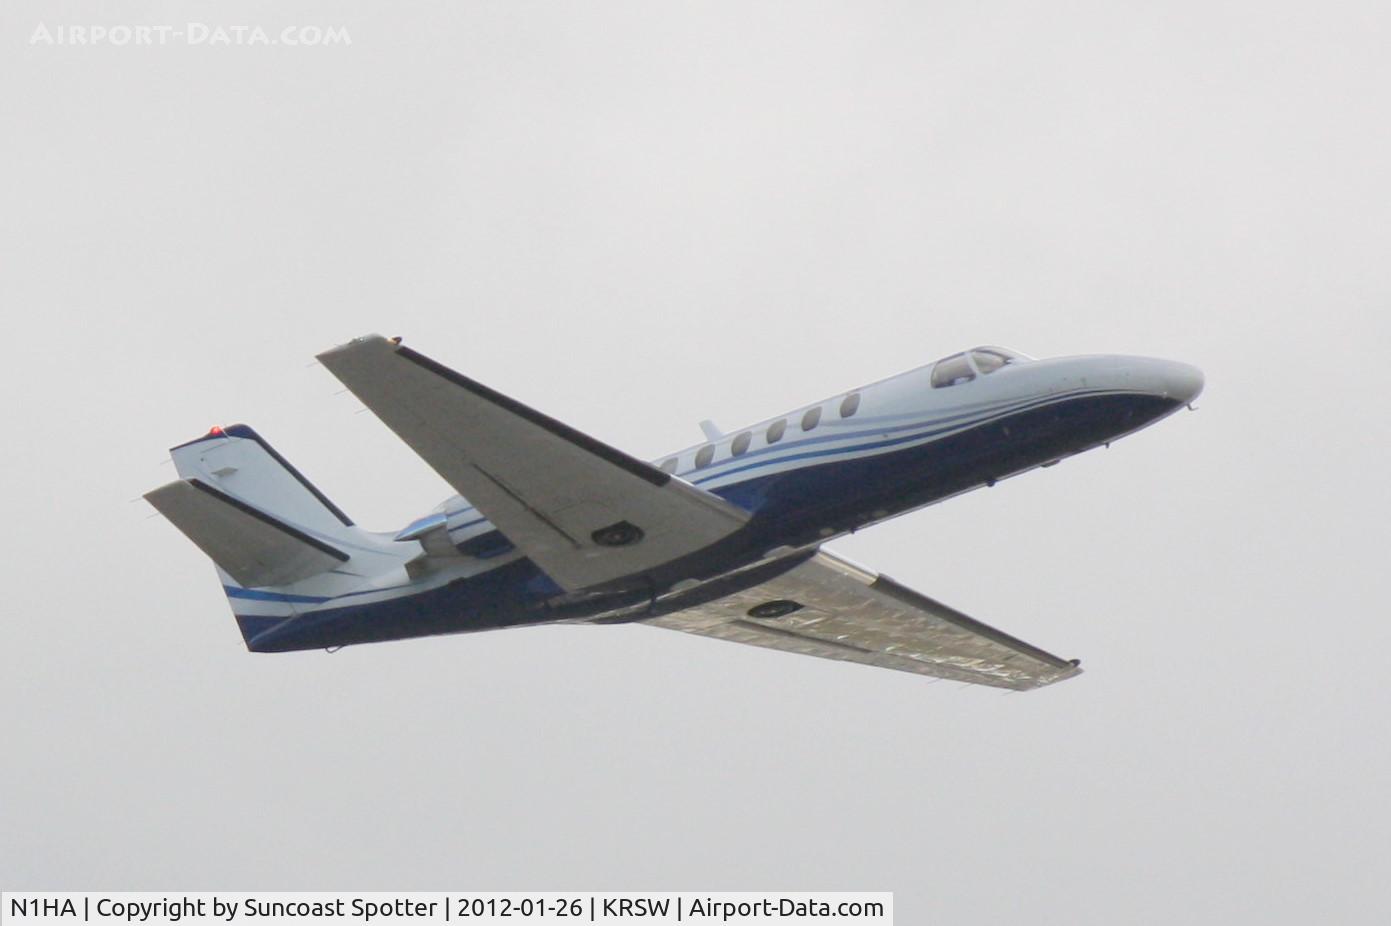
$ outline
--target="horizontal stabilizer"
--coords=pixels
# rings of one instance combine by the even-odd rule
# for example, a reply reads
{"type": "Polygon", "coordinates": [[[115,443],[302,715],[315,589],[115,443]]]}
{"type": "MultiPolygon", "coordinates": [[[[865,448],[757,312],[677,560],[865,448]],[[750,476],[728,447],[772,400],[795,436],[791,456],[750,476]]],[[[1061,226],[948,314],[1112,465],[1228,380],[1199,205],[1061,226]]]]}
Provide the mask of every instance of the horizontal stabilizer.
{"type": "Polygon", "coordinates": [[[147,493],[145,498],[196,545],[243,587],[258,587],[286,585],[331,569],[350,559],[347,554],[260,510],[195,479],[173,482],[147,493]]]}

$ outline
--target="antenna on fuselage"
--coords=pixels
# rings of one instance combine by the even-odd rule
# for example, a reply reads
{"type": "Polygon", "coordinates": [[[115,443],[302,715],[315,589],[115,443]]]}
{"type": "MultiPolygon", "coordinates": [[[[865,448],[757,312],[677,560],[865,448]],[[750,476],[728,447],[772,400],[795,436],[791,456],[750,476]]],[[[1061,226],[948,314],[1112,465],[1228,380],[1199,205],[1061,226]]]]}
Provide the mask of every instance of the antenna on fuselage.
{"type": "Polygon", "coordinates": [[[705,419],[700,422],[699,425],[706,439],[711,442],[718,442],[724,435],[711,419],[705,419]]]}

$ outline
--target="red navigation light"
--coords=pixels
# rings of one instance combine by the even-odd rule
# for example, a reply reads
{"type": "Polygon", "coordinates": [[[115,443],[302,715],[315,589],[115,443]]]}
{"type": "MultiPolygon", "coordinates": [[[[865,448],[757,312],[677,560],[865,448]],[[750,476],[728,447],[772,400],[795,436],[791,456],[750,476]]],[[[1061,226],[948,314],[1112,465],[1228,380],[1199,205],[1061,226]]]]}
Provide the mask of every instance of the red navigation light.
{"type": "Polygon", "coordinates": [[[218,426],[213,426],[208,432],[210,436],[222,436],[224,432],[222,428],[218,426]]]}

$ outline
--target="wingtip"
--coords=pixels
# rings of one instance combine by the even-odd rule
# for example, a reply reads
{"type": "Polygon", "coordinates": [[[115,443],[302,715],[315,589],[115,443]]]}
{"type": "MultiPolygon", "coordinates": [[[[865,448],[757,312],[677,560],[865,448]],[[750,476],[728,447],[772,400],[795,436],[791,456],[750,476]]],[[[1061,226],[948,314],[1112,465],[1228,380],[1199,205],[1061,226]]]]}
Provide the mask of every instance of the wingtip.
{"type": "Polygon", "coordinates": [[[388,338],[377,333],[371,333],[335,346],[316,355],[318,361],[331,368],[332,361],[338,358],[349,355],[372,351],[393,351],[400,347],[402,340],[399,336],[388,338]]]}

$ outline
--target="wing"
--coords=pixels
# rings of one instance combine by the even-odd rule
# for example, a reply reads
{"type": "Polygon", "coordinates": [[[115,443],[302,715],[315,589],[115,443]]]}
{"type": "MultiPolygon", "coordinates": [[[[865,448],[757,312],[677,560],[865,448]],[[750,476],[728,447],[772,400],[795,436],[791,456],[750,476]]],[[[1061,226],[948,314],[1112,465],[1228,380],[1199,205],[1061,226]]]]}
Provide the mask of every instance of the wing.
{"type": "Polygon", "coordinates": [[[393,341],[370,335],[319,355],[320,361],[417,453],[560,586],[573,591],[640,574],[721,540],[744,524],[748,517],[742,510],[457,373],[393,341]]]}
{"type": "Polygon", "coordinates": [[[1081,673],[1077,662],[1059,658],[1001,632],[895,582],[823,550],[805,562],[771,580],[735,594],[644,623],[695,634],[820,657],[843,660],[958,681],[1021,690],[1043,686],[1081,673]]]}

